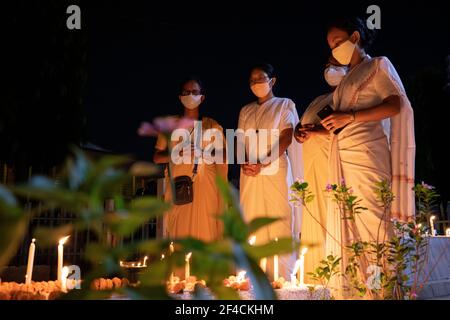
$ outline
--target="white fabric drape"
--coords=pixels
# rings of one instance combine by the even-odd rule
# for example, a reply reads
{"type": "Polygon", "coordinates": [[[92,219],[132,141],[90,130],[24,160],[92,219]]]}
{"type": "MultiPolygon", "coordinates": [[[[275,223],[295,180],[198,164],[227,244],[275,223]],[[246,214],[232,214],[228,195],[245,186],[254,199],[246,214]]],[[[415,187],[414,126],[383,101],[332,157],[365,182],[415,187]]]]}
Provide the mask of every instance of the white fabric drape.
{"type": "MultiPolygon", "coordinates": [[[[327,214],[327,229],[334,237],[327,236],[326,245],[326,253],[343,257],[342,271],[346,262],[346,253],[343,247],[355,241],[372,241],[385,239],[389,236],[390,214],[385,214],[377,200],[374,191],[375,183],[384,180],[390,181],[396,198],[392,208],[392,214],[405,220],[414,215],[414,193],[412,189],[414,182],[414,161],[415,153],[413,112],[399,77],[395,69],[386,57],[373,58],[367,57],[362,62],[351,70],[336,89],[333,98],[335,109],[340,111],[361,110],[380,104],[387,96],[396,95],[403,97],[400,113],[388,121],[356,122],[349,125],[337,135],[331,134],[329,154],[329,177],[332,183],[340,183],[344,179],[347,186],[351,186],[357,196],[363,200],[361,204],[369,209],[356,217],[355,221],[343,220],[335,203],[329,200],[327,214]],[[390,137],[385,135],[390,131],[390,137]]],[[[342,290],[342,284],[336,279],[334,285],[342,290]]]]}
{"type": "MultiPolygon", "coordinates": [[[[301,164],[301,147],[294,139],[287,152],[269,166],[262,169],[261,173],[255,177],[245,176],[241,170],[240,181],[240,198],[244,217],[247,222],[257,217],[279,217],[279,221],[261,229],[256,234],[256,244],[263,244],[276,238],[289,237],[298,238],[301,216],[301,208],[295,208],[289,202],[289,188],[295,179],[303,177],[303,172],[301,164]]],[[[246,130],[251,129],[257,130],[266,129],[278,129],[280,133],[285,129],[295,127],[299,120],[295,105],[290,99],[275,97],[260,105],[255,102],[244,107],[240,112],[238,129],[246,130]]],[[[280,256],[280,275],[288,279],[295,261],[296,253],[280,256]]],[[[273,258],[268,256],[267,272],[271,277],[273,266],[273,258]]]]}

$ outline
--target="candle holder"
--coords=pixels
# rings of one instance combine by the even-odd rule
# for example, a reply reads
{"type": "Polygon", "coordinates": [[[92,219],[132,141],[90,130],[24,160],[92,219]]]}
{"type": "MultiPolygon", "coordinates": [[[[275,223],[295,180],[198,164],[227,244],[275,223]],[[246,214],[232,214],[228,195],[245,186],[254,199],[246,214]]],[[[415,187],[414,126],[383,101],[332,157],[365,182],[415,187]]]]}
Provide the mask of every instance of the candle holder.
{"type": "Polygon", "coordinates": [[[127,278],[128,279],[131,286],[135,286],[139,284],[139,275],[142,271],[143,269],[148,267],[146,263],[145,264],[140,261],[120,261],[120,267],[121,267],[126,270],[127,278]]]}

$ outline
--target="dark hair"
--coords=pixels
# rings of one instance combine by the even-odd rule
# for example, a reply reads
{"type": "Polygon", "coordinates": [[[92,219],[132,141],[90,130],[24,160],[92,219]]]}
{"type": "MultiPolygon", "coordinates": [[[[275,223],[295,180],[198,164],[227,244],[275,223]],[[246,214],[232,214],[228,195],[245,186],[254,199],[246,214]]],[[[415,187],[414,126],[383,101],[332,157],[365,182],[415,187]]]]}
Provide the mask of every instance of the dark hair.
{"type": "Polygon", "coordinates": [[[276,77],[274,68],[271,64],[262,62],[264,63],[260,63],[253,65],[251,69],[250,68],[250,73],[254,70],[260,70],[266,73],[269,78],[271,78],[276,77]]]}
{"type": "Polygon", "coordinates": [[[366,50],[370,48],[376,37],[377,32],[376,29],[370,29],[368,28],[365,20],[361,18],[357,17],[341,17],[336,19],[329,23],[327,29],[327,33],[331,28],[336,28],[347,32],[349,36],[353,34],[357,30],[360,34],[360,44],[362,48],[366,50]]]}
{"type": "Polygon", "coordinates": [[[183,79],[184,80],[180,82],[179,88],[179,92],[181,93],[185,84],[191,81],[193,81],[197,82],[200,87],[200,90],[203,95],[205,92],[204,86],[202,81],[196,76],[191,75],[183,79]]]}

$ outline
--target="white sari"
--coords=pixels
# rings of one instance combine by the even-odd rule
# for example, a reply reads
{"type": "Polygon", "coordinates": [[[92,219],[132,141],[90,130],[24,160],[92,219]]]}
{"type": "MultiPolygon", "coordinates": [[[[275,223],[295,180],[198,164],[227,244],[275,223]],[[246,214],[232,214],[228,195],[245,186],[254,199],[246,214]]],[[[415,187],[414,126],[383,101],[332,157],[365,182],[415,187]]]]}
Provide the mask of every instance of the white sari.
{"type": "MultiPolygon", "coordinates": [[[[356,241],[382,241],[389,237],[391,216],[406,220],[414,215],[414,166],[415,150],[413,112],[400,79],[394,67],[386,57],[371,58],[367,56],[362,62],[351,70],[336,89],[333,98],[335,109],[340,111],[361,110],[380,104],[386,98],[392,95],[398,95],[404,97],[399,114],[383,121],[361,122],[351,123],[337,135],[331,134],[329,153],[329,182],[340,184],[343,178],[346,185],[353,188],[354,194],[363,200],[361,205],[369,209],[355,216],[355,221],[341,219],[338,207],[330,198],[327,207],[327,229],[334,237],[327,235],[325,253],[343,257],[341,271],[345,271],[347,253],[344,247],[356,241]],[[396,197],[390,213],[385,214],[374,193],[375,183],[386,179],[392,183],[392,189],[396,197]]],[[[336,277],[333,286],[338,289],[337,296],[342,297],[343,284],[336,277]]]]}
{"type": "MultiPolygon", "coordinates": [[[[248,222],[257,217],[273,217],[280,218],[280,220],[255,232],[256,244],[262,244],[272,241],[276,238],[291,237],[298,239],[300,229],[301,209],[293,206],[289,202],[289,188],[296,178],[303,178],[301,152],[301,146],[293,139],[287,153],[280,157],[268,167],[263,168],[260,174],[254,177],[246,176],[241,171],[240,180],[240,200],[244,215],[244,219],[248,222]],[[274,166],[278,165],[278,170],[273,170],[274,166]]],[[[290,99],[275,97],[260,105],[255,102],[244,106],[240,112],[238,129],[246,130],[251,129],[278,129],[280,133],[285,129],[294,128],[299,121],[295,105],[290,99]]],[[[296,253],[279,257],[279,275],[288,279],[296,259],[296,253]]],[[[271,277],[273,268],[273,257],[268,257],[267,272],[271,277]]]]}
{"type": "MultiPolygon", "coordinates": [[[[308,187],[314,196],[313,200],[307,205],[309,209],[303,211],[301,231],[301,241],[303,245],[307,245],[309,248],[305,262],[305,280],[307,284],[316,282],[307,275],[314,271],[325,257],[326,221],[326,217],[327,211],[326,207],[327,199],[324,191],[328,180],[328,161],[329,135],[323,134],[314,134],[302,144],[303,150],[304,180],[310,185],[308,187]]],[[[311,124],[320,124],[320,118],[316,115],[321,109],[328,105],[332,105],[333,94],[329,93],[317,97],[308,107],[302,116],[301,121],[302,125],[311,124]]]]}

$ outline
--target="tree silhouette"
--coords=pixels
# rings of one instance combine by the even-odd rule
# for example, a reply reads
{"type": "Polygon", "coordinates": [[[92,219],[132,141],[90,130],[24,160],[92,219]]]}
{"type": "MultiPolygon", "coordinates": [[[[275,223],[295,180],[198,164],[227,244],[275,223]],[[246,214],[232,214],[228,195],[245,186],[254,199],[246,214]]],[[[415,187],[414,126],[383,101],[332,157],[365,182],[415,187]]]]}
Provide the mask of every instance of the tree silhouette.
{"type": "MultiPolygon", "coordinates": [[[[87,35],[85,30],[68,30],[66,26],[66,9],[69,4],[64,1],[53,0],[42,2],[18,1],[9,10],[6,23],[8,32],[4,40],[6,45],[2,46],[6,55],[1,75],[3,79],[3,89],[0,113],[0,144],[2,148],[0,155],[0,161],[15,166],[16,180],[25,180],[30,165],[39,170],[46,170],[49,166],[57,165],[66,157],[70,144],[79,143],[83,136],[84,121],[83,94],[86,81],[87,35]]],[[[71,1],[75,4],[80,1],[71,1]]]]}

